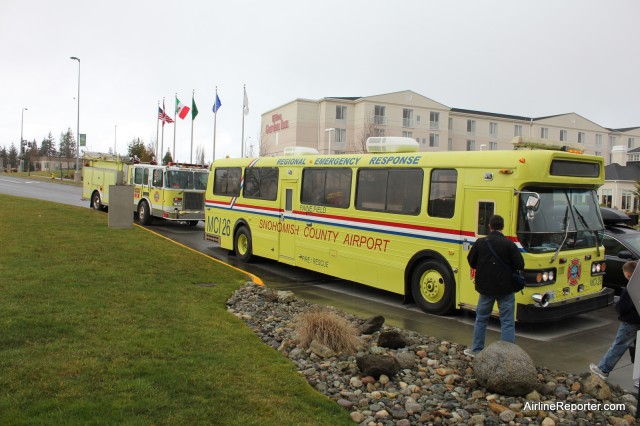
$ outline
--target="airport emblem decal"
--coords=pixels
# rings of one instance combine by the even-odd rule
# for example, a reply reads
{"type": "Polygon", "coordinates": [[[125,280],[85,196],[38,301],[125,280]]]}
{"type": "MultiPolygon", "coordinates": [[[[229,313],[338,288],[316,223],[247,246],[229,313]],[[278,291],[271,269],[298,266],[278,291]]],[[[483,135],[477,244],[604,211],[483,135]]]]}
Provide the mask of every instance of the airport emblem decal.
{"type": "Polygon", "coordinates": [[[581,276],[581,264],[578,258],[575,258],[570,262],[567,275],[568,279],[570,285],[573,286],[577,285],[581,276]]]}

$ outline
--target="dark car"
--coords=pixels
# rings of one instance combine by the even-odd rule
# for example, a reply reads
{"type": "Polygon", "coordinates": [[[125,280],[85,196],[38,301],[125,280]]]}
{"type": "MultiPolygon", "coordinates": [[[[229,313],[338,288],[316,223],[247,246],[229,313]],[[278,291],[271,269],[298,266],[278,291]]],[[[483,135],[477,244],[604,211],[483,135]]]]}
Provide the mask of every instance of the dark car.
{"type": "Polygon", "coordinates": [[[605,249],[606,271],[604,278],[604,285],[613,289],[618,292],[628,283],[622,272],[622,267],[628,260],[638,260],[640,257],[640,232],[629,225],[631,221],[630,217],[623,212],[613,209],[601,207],[601,212],[603,220],[605,224],[605,229],[602,236],[605,249]]]}

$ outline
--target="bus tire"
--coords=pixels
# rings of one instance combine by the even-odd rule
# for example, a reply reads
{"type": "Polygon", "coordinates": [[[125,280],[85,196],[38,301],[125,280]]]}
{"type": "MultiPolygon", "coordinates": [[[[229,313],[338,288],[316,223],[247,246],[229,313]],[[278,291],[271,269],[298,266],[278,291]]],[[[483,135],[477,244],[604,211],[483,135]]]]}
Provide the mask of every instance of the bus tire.
{"type": "Polygon", "coordinates": [[[252,239],[251,234],[248,228],[242,225],[235,233],[234,242],[234,251],[237,258],[246,263],[250,263],[253,257],[252,248],[252,239]]]}
{"type": "Polygon", "coordinates": [[[149,205],[146,201],[142,201],[138,206],[138,215],[140,224],[143,225],[147,226],[151,224],[152,219],[149,205]]]}
{"type": "Polygon", "coordinates": [[[90,205],[91,208],[98,211],[102,211],[103,207],[101,203],[101,199],[100,195],[96,190],[92,195],[90,205]]]}
{"type": "Polygon", "coordinates": [[[437,315],[442,315],[452,311],[455,299],[455,282],[448,269],[438,261],[431,260],[420,263],[413,272],[411,282],[411,289],[414,300],[419,307],[426,313],[437,315]]]}

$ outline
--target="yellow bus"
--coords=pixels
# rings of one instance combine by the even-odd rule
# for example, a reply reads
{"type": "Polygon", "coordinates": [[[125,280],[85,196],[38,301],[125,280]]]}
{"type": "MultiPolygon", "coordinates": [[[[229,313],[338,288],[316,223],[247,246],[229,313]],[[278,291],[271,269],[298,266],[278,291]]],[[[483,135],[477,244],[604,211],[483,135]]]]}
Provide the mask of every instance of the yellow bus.
{"type": "Polygon", "coordinates": [[[598,232],[604,228],[595,190],[605,182],[602,157],[572,153],[564,149],[529,149],[524,143],[515,143],[519,149],[499,151],[456,152],[417,152],[418,146],[412,138],[387,138],[368,139],[368,153],[348,155],[317,155],[293,147],[286,156],[217,160],[211,165],[205,201],[205,239],[233,251],[240,260],[248,262],[255,257],[267,258],[403,295],[406,302],[416,304],[427,313],[442,315],[457,309],[474,310],[478,299],[473,283],[474,272],[466,260],[471,244],[488,233],[488,218],[497,213],[505,218],[504,233],[517,244],[525,260],[526,287],[516,297],[516,320],[523,322],[541,322],[558,320],[606,306],[613,302],[613,290],[601,287],[605,271],[604,250],[598,232]]]}

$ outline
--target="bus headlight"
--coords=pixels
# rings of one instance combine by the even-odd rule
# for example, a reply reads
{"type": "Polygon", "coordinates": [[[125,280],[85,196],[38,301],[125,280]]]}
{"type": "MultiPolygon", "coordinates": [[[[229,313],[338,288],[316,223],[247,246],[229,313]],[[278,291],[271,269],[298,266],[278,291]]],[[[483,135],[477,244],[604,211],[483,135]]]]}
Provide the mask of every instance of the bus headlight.
{"type": "Polygon", "coordinates": [[[525,275],[526,281],[528,286],[539,286],[553,284],[555,281],[555,268],[548,268],[550,269],[536,270],[525,270],[525,275]]]}
{"type": "Polygon", "coordinates": [[[605,274],[606,266],[606,262],[603,260],[599,261],[596,261],[592,263],[591,268],[591,275],[594,276],[603,275],[605,274]]]}
{"type": "Polygon", "coordinates": [[[174,197],[173,200],[173,205],[176,206],[181,207],[182,205],[182,198],[180,197],[174,197]]]}

